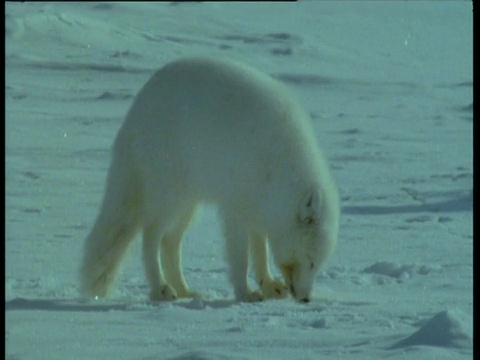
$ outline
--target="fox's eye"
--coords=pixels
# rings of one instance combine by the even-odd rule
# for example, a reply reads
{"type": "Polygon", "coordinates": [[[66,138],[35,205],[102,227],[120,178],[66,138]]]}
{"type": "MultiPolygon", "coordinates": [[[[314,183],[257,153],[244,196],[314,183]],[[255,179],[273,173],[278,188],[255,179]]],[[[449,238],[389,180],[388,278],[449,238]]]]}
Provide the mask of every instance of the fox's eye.
{"type": "Polygon", "coordinates": [[[314,267],[314,263],[312,262],[310,262],[310,269],[312,270],[314,267]]]}

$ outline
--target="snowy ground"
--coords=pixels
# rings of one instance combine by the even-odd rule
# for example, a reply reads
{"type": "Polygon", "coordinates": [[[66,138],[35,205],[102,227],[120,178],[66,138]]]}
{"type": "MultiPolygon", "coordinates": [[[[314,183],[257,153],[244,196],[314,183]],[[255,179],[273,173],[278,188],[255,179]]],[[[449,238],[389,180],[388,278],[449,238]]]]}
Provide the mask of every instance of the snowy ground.
{"type": "Polygon", "coordinates": [[[306,1],[298,3],[67,3],[6,3],[6,359],[377,359],[451,359],[472,358],[472,314],[473,310],[472,161],[472,2],[332,2],[306,1]],[[186,235],[184,250],[185,276],[192,287],[206,293],[206,299],[154,305],[146,301],[148,292],[137,243],[110,300],[84,303],[78,296],[77,274],[83,241],[94,221],[101,200],[111,144],[134,95],[156,69],[172,59],[187,55],[225,56],[244,61],[283,80],[296,91],[308,109],[339,186],[343,205],[339,242],[335,254],[317,279],[312,303],[306,305],[287,300],[250,304],[236,303],[226,275],[222,237],[214,209],[208,208],[186,235]]]}

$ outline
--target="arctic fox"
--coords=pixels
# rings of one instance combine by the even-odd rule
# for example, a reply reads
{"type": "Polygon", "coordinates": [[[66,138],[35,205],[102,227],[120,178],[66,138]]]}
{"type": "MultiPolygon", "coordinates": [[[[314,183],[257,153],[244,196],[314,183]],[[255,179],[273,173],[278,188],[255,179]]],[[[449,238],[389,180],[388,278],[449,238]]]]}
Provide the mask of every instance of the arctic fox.
{"type": "Polygon", "coordinates": [[[143,231],[143,257],[152,301],[201,296],[187,287],[181,268],[181,239],[199,203],[212,203],[217,206],[224,230],[227,260],[235,296],[238,301],[260,301],[266,298],[282,298],[290,295],[302,302],[310,301],[312,287],[319,268],[331,254],[337,239],[339,220],[339,200],[337,188],[316,140],[308,114],[285,86],[267,75],[235,61],[186,58],[168,64],[156,72],[137,95],[116,138],[102,206],[94,227],[86,240],[81,276],[83,294],[90,296],[107,296],[117,278],[122,261],[137,231],[143,231]],[[268,247],[284,279],[273,278],[268,265],[268,247]],[[254,291],[248,283],[249,254],[259,289],[254,291]]]}

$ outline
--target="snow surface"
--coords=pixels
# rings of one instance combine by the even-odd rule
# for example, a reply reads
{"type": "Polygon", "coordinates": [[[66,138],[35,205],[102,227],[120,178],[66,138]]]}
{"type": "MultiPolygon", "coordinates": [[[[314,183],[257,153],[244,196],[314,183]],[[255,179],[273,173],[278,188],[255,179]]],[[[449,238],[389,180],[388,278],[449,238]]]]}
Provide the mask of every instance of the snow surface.
{"type": "Polygon", "coordinates": [[[473,95],[472,2],[336,2],[304,1],[297,3],[6,3],[6,335],[6,359],[378,359],[453,359],[472,358],[473,277],[472,222],[473,95]],[[339,242],[335,254],[317,279],[312,303],[305,305],[289,299],[252,304],[236,303],[226,273],[221,232],[214,209],[208,207],[186,235],[184,250],[185,275],[192,288],[203,291],[207,299],[150,304],[137,241],[111,298],[102,302],[79,298],[77,277],[83,242],[93,223],[101,201],[112,142],[135,95],[153,72],[168,61],[187,55],[222,56],[242,60],[284,81],[295,90],[312,115],[314,125],[338,183],[343,203],[339,242]]]}

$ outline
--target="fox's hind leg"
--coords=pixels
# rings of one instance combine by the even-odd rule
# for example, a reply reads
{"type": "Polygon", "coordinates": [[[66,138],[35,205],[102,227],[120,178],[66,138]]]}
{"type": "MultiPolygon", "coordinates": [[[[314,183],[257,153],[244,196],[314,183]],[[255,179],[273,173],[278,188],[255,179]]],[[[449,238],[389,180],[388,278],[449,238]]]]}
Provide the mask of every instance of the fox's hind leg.
{"type": "Polygon", "coordinates": [[[190,207],[185,213],[171,231],[168,231],[162,239],[161,248],[161,262],[165,277],[167,281],[176,291],[178,297],[202,297],[200,293],[194,292],[189,289],[183,276],[181,256],[181,244],[184,233],[190,223],[190,221],[195,211],[195,207],[190,207]]]}
{"type": "Polygon", "coordinates": [[[268,261],[267,240],[266,236],[253,232],[250,237],[250,252],[252,257],[256,280],[262,292],[266,298],[283,298],[287,297],[289,293],[288,290],[284,284],[280,279],[273,279],[269,269],[268,261]]]}
{"type": "Polygon", "coordinates": [[[172,286],[167,283],[163,274],[162,267],[160,261],[160,252],[159,254],[161,240],[164,235],[164,225],[160,222],[156,222],[145,226],[143,233],[143,257],[145,265],[146,276],[151,290],[150,295],[150,299],[153,301],[162,301],[175,300],[177,297],[177,292],[172,286]]]}

